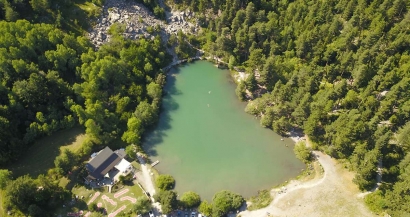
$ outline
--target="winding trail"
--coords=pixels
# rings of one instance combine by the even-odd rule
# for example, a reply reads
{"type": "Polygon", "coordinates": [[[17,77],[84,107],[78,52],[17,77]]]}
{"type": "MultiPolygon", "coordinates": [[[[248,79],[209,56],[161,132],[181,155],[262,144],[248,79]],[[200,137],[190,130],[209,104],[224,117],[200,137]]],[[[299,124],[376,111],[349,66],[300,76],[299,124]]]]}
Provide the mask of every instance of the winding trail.
{"type": "Polygon", "coordinates": [[[339,216],[374,216],[365,205],[362,199],[356,197],[358,190],[351,180],[352,176],[350,172],[345,171],[329,156],[315,150],[313,153],[325,171],[323,177],[319,179],[314,179],[308,182],[292,181],[285,187],[285,193],[279,194],[279,189],[274,189],[270,192],[274,199],[269,206],[262,209],[251,211],[246,210],[238,214],[243,217],[259,217],[268,216],[268,212],[272,216],[310,216],[314,217],[321,216],[330,216],[334,217],[339,216]]]}

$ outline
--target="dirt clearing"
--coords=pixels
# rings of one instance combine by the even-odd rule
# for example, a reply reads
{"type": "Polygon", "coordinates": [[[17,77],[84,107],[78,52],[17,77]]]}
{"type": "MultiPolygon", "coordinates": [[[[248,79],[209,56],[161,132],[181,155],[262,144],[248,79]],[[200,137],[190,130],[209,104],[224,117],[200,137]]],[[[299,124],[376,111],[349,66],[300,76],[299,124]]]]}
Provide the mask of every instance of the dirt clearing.
{"type": "Polygon", "coordinates": [[[375,216],[365,205],[363,199],[358,197],[359,191],[357,187],[352,181],[354,174],[346,170],[331,157],[320,152],[314,151],[313,153],[321,164],[325,172],[323,177],[314,179],[306,182],[296,181],[292,181],[286,186],[279,189],[273,189],[271,193],[274,199],[268,207],[253,211],[243,211],[237,216],[248,217],[279,216],[302,216],[307,217],[330,216],[334,217],[341,216],[375,216]],[[285,192],[279,194],[279,191],[285,192]]]}

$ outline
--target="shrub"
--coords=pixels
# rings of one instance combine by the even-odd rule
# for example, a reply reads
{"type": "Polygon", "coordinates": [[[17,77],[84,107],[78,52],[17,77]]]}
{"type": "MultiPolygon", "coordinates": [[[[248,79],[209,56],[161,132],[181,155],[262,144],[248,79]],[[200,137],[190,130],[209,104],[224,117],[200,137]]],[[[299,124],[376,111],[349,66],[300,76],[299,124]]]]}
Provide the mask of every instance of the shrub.
{"type": "Polygon", "coordinates": [[[182,204],[187,208],[191,208],[195,207],[199,205],[201,201],[200,196],[196,193],[191,191],[187,191],[189,192],[186,192],[182,195],[181,200],[182,204]]]}
{"type": "Polygon", "coordinates": [[[170,175],[159,175],[156,180],[155,182],[158,188],[165,191],[166,190],[170,190],[174,188],[175,182],[174,178],[170,175]]]}
{"type": "Polygon", "coordinates": [[[92,212],[97,211],[98,207],[96,203],[94,202],[88,205],[88,210],[92,212]]]}
{"type": "Polygon", "coordinates": [[[152,209],[152,205],[150,200],[146,197],[144,196],[140,196],[142,197],[137,198],[137,200],[133,207],[133,211],[139,214],[143,215],[147,213],[152,209]]]}
{"type": "Polygon", "coordinates": [[[169,213],[175,209],[177,205],[177,196],[176,192],[172,191],[160,191],[160,192],[154,195],[154,199],[160,203],[162,207],[162,210],[164,214],[168,214],[169,213]]]}
{"type": "Polygon", "coordinates": [[[294,152],[297,158],[304,162],[304,163],[308,163],[311,159],[311,152],[306,146],[306,145],[305,141],[299,141],[299,142],[295,144],[294,148],[294,152]]]}
{"type": "Polygon", "coordinates": [[[258,191],[258,195],[250,198],[250,200],[252,203],[248,208],[248,210],[254,210],[263,208],[268,206],[271,202],[273,198],[271,197],[270,192],[271,191],[265,190],[261,190],[263,191],[258,191]]]}
{"type": "Polygon", "coordinates": [[[231,211],[237,210],[243,204],[245,200],[244,199],[241,195],[234,193],[233,192],[224,190],[215,194],[212,201],[212,216],[223,216],[230,212],[231,211]]]}

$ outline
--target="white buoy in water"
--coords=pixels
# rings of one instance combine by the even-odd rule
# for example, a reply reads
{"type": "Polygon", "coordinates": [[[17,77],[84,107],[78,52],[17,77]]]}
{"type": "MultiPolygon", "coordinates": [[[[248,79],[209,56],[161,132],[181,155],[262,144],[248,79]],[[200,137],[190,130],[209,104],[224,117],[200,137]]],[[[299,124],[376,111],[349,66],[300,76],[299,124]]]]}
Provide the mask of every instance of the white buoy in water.
{"type": "Polygon", "coordinates": [[[209,91],[209,94],[211,94],[211,91],[209,91]]]}
{"type": "Polygon", "coordinates": [[[209,107],[209,104],[206,105],[209,107]]]}

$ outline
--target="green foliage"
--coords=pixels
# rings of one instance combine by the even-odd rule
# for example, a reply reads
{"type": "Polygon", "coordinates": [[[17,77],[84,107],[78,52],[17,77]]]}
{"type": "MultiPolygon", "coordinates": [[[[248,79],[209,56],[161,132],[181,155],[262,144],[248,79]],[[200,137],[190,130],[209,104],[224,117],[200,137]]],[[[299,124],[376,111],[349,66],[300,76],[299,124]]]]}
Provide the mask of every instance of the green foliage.
{"type": "Polygon", "coordinates": [[[127,155],[127,157],[133,160],[136,158],[136,152],[137,148],[136,145],[128,145],[127,147],[126,145],[125,151],[127,155]]]}
{"type": "Polygon", "coordinates": [[[88,209],[90,212],[94,212],[97,211],[98,208],[97,203],[94,202],[88,205],[88,209]]]}
{"type": "Polygon", "coordinates": [[[376,191],[370,194],[366,195],[365,200],[365,202],[370,209],[371,210],[376,213],[379,214],[384,210],[387,208],[387,203],[388,203],[384,197],[382,191],[380,190],[376,190],[376,191]]]}
{"type": "Polygon", "coordinates": [[[409,150],[410,148],[410,122],[408,122],[404,127],[400,129],[397,136],[397,140],[399,144],[405,148],[405,150],[409,150]]]}
{"type": "Polygon", "coordinates": [[[182,195],[180,200],[184,206],[184,207],[189,208],[193,208],[199,206],[201,202],[200,196],[196,193],[191,191],[187,191],[189,192],[186,192],[182,195]]]}
{"type": "Polygon", "coordinates": [[[104,217],[104,215],[102,213],[98,212],[93,212],[88,216],[91,217],[104,217]]]}
{"type": "Polygon", "coordinates": [[[300,141],[296,143],[294,147],[294,152],[297,158],[305,163],[307,163],[311,161],[311,152],[307,146],[305,141],[300,141]]]}
{"type": "Polygon", "coordinates": [[[39,207],[35,204],[31,204],[28,208],[28,213],[30,217],[39,217],[44,216],[44,211],[39,207]]]}
{"type": "Polygon", "coordinates": [[[287,119],[284,117],[282,117],[277,120],[273,121],[272,126],[273,130],[279,134],[282,135],[284,135],[290,130],[291,126],[287,119]]]}
{"type": "Polygon", "coordinates": [[[70,86],[77,80],[75,69],[82,64],[80,59],[81,53],[91,47],[84,37],[74,37],[61,31],[50,25],[31,24],[23,19],[14,23],[1,21],[0,28],[3,33],[0,37],[0,75],[1,83],[0,96],[3,107],[0,111],[0,128],[2,132],[0,142],[2,153],[0,157],[0,164],[16,158],[26,146],[41,136],[48,135],[60,129],[73,126],[75,121],[67,105],[74,96],[70,86]]]}
{"type": "Polygon", "coordinates": [[[5,188],[10,180],[11,180],[12,176],[12,172],[7,170],[8,169],[3,169],[1,170],[0,171],[0,189],[5,189],[5,188]]]}
{"type": "Polygon", "coordinates": [[[133,210],[135,213],[143,215],[148,213],[152,208],[152,206],[151,202],[147,197],[143,196],[142,197],[138,197],[136,202],[133,207],[133,210]]]}
{"type": "Polygon", "coordinates": [[[258,191],[258,195],[250,198],[251,205],[246,209],[250,210],[254,210],[259,209],[266,207],[271,203],[273,199],[271,195],[269,190],[260,190],[262,191],[258,191]]]}
{"type": "Polygon", "coordinates": [[[246,87],[244,82],[239,82],[238,86],[236,88],[235,92],[238,97],[241,101],[244,101],[246,98],[246,87]]]}
{"type": "Polygon", "coordinates": [[[77,163],[78,162],[78,158],[77,155],[68,149],[64,149],[63,153],[57,157],[54,161],[55,166],[60,172],[60,174],[65,174],[71,170],[77,163]]]}
{"type": "Polygon", "coordinates": [[[211,216],[212,214],[212,204],[208,202],[205,200],[206,201],[202,201],[198,209],[199,212],[204,214],[206,216],[211,216]]]}
{"type": "Polygon", "coordinates": [[[164,9],[160,7],[159,2],[158,0],[135,0],[142,3],[152,11],[157,18],[164,20],[165,18],[165,11],[164,9]]]}
{"type": "Polygon", "coordinates": [[[5,191],[6,195],[5,204],[10,204],[10,207],[19,209],[22,212],[31,216],[44,216],[46,210],[48,212],[57,208],[63,200],[67,199],[67,192],[50,179],[42,175],[41,175],[35,180],[26,175],[19,177],[15,180],[9,182],[7,186],[5,191]]]}
{"type": "Polygon", "coordinates": [[[245,201],[242,196],[229,191],[221,191],[217,193],[213,196],[212,203],[212,216],[220,217],[225,215],[231,211],[234,211],[238,209],[245,201]]]}
{"type": "Polygon", "coordinates": [[[170,175],[161,174],[156,178],[155,183],[158,188],[164,191],[173,189],[175,185],[175,179],[170,175]]]}
{"type": "Polygon", "coordinates": [[[162,210],[162,211],[164,214],[168,214],[174,210],[176,208],[177,204],[177,195],[175,191],[161,191],[154,195],[154,199],[159,202],[160,202],[162,210]]]}
{"type": "Polygon", "coordinates": [[[122,140],[130,144],[140,145],[140,139],[145,128],[150,126],[155,123],[158,117],[158,97],[161,92],[161,87],[152,82],[158,75],[169,59],[162,50],[163,49],[159,36],[152,41],[148,41],[144,39],[137,41],[126,41],[120,37],[115,39],[119,43],[108,44],[103,46],[96,52],[90,50],[81,57],[85,62],[81,68],[81,76],[83,82],[74,84],[73,89],[84,100],[84,104],[80,103],[75,104],[70,107],[73,112],[78,116],[79,122],[85,124],[87,134],[92,138],[94,143],[101,144],[106,144],[115,139],[118,135],[122,135],[122,140]]]}
{"type": "Polygon", "coordinates": [[[177,33],[177,37],[178,38],[174,39],[177,43],[175,49],[175,51],[179,59],[187,59],[195,56],[197,52],[187,41],[188,40],[186,35],[180,30],[177,33]]]}
{"type": "Polygon", "coordinates": [[[73,32],[79,35],[83,32],[85,32],[93,19],[98,17],[101,12],[102,0],[69,1],[65,1],[57,0],[58,1],[41,0],[13,1],[5,0],[0,2],[0,20],[13,21],[20,19],[30,20],[33,23],[43,23],[52,24],[55,22],[56,27],[73,32]]]}

